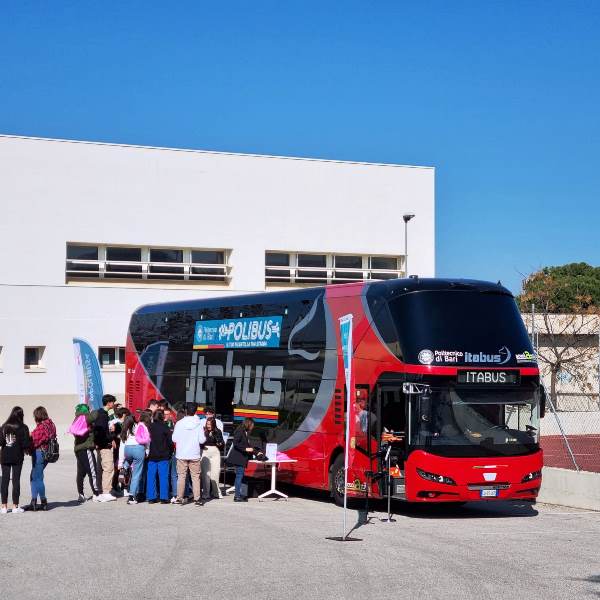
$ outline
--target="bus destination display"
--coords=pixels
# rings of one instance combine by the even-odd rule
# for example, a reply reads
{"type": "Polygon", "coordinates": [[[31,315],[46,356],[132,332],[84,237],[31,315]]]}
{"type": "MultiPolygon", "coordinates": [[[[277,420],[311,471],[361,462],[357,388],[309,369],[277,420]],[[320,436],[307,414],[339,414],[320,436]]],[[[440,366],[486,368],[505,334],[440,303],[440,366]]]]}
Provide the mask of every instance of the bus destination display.
{"type": "Polygon", "coordinates": [[[520,385],[520,373],[515,370],[483,370],[467,369],[458,371],[457,376],[457,383],[461,384],[478,385],[520,385]]]}

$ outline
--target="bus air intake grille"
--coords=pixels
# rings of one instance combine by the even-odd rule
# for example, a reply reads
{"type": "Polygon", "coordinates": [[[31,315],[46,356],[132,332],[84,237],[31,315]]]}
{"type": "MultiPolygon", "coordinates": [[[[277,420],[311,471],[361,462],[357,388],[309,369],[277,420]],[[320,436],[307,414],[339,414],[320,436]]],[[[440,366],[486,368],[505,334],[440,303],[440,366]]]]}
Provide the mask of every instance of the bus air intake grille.
{"type": "Polygon", "coordinates": [[[510,488],[511,484],[507,482],[496,482],[498,483],[490,484],[472,483],[468,484],[468,489],[472,491],[482,490],[497,489],[505,490],[510,488]]]}

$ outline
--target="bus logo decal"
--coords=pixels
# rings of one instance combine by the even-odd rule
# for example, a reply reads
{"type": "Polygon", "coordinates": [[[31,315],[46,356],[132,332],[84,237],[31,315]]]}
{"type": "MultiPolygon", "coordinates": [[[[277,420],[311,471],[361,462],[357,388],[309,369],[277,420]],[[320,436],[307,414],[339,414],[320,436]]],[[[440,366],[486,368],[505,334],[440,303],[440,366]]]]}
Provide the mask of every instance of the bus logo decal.
{"type": "Polygon", "coordinates": [[[274,348],[278,348],[280,344],[282,320],[282,316],[268,316],[262,317],[201,321],[197,321],[195,325],[193,348],[197,350],[214,349],[274,348]]]}

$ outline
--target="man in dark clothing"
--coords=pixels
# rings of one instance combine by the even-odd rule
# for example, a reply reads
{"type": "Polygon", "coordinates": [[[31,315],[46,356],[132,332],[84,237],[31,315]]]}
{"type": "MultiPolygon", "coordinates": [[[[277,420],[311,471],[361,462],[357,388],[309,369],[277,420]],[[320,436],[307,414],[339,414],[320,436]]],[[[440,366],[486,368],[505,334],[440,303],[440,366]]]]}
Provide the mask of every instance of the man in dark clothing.
{"type": "Polygon", "coordinates": [[[94,438],[102,473],[101,478],[101,493],[98,500],[102,502],[114,501],[116,498],[111,493],[114,470],[113,447],[114,436],[109,427],[109,416],[108,411],[112,411],[116,399],[113,395],[105,394],[102,399],[103,404],[103,408],[98,410],[94,422],[94,438]]]}

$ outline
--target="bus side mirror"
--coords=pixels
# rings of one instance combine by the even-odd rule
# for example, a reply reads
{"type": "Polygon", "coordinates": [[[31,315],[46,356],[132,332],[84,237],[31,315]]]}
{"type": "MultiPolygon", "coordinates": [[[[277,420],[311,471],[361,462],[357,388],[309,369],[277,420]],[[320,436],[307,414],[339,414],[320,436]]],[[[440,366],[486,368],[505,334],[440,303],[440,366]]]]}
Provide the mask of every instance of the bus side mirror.
{"type": "Polygon", "coordinates": [[[540,402],[539,414],[540,412],[540,419],[544,417],[545,416],[546,408],[546,393],[545,389],[542,385],[541,387],[540,402]]]}

